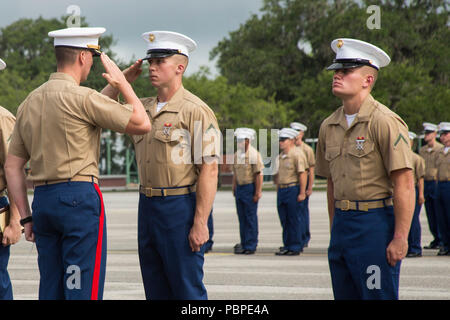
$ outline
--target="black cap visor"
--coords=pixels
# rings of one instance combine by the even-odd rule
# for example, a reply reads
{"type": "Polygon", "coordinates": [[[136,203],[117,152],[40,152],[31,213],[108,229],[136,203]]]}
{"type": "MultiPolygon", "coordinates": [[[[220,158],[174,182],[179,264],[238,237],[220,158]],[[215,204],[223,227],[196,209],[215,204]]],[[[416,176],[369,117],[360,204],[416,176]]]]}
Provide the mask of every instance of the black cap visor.
{"type": "Polygon", "coordinates": [[[75,49],[82,51],[80,50],[85,50],[89,51],[93,53],[93,56],[101,56],[101,52],[102,53],[99,49],[95,48],[88,48],[72,46],[64,45],[57,45],[59,46],[55,46],[55,48],[59,47],[63,47],[75,49]]]}
{"type": "Polygon", "coordinates": [[[181,51],[177,49],[151,49],[147,51],[147,56],[142,60],[146,60],[154,58],[162,58],[174,55],[175,54],[179,54],[187,56],[185,54],[181,53],[181,51]]]}
{"type": "Polygon", "coordinates": [[[365,65],[368,66],[372,67],[378,70],[378,68],[371,64],[369,60],[363,59],[335,59],[334,61],[333,59],[333,64],[328,67],[327,66],[327,70],[332,70],[347,69],[360,67],[365,65]]]}

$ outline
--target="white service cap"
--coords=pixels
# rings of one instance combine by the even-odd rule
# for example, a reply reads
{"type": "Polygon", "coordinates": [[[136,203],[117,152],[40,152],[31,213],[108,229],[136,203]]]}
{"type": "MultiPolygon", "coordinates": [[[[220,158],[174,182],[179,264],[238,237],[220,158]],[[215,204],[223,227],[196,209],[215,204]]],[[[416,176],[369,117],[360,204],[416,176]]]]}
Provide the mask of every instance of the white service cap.
{"type": "Polygon", "coordinates": [[[297,122],[292,122],[291,124],[290,122],[290,127],[298,131],[303,131],[303,132],[307,131],[307,126],[304,125],[304,124],[297,122]]]}
{"type": "Polygon", "coordinates": [[[412,140],[413,140],[418,136],[413,132],[409,131],[408,134],[409,134],[409,138],[412,140]]]}
{"type": "Polygon", "coordinates": [[[359,67],[365,65],[370,66],[378,70],[379,68],[387,66],[390,62],[390,57],[381,49],[369,43],[357,39],[341,38],[332,41],[331,46],[332,50],[336,53],[336,57],[333,62],[333,64],[328,67],[327,70],[333,70],[359,67]]]}
{"type": "Polygon", "coordinates": [[[98,55],[102,54],[101,53],[99,44],[99,39],[102,34],[107,30],[101,27],[77,27],[75,28],[69,28],[52,31],[47,34],[51,37],[54,37],[54,46],[56,47],[60,46],[71,47],[77,48],[90,49],[98,55]]]}
{"type": "Polygon", "coordinates": [[[450,122],[441,122],[439,125],[439,130],[440,132],[444,131],[445,132],[450,131],[450,122]]]}
{"type": "Polygon", "coordinates": [[[433,124],[428,122],[424,122],[423,125],[425,131],[436,131],[438,130],[438,126],[435,124],[433,124]]]}
{"type": "Polygon", "coordinates": [[[279,132],[279,138],[284,138],[293,139],[297,137],[299,133],[295,129],[289,128],[282,128],[279,132]]]}
{"type": "Polygon", "coordinates": [[[253,140],[256,136],[256,132],[254,129],[248,128],[237,128],[235,131],[234,135],[235,135],[237,139],[246,139],[253,140]]]}
{"type": "Polygon", "coordinates": [[[2,70],[6,68],[6,64],[1,58],[0,60],[0,70],[2,70]]]}
{"type": "Polygon", "coordinates": [[[142,37],[148,44],[147,56],[143,59],[160,58],[170,56],[176,54],[181,54],[189,57],[190,52],[194,51],[197,46],[196,42],[190,38],[182,34],[174,32],[168,31],[150,31],[142,34],[142,37]]]}

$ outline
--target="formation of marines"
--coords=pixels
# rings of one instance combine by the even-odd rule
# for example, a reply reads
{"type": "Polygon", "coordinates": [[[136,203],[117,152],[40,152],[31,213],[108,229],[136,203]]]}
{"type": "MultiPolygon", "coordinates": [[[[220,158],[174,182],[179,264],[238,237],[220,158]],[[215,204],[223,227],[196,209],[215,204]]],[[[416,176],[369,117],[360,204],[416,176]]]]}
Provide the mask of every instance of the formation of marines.
{"type": "MultiPolygon", "coordinates": [[[[12,288],[7,269],[10,245],[19,241],[23,229],[26,239],[36,243],[40,276],[39,299],[102,299],[105,279],[106,257],[106,216],[101,192],[98,183],[98,170],[101,130],[105,128],[129,135],[134,144],[139,175],[138,254],[146,298],[160,300],[204,300],[208,298],[203,281],[204,255],[210,240],[212,206],[217,189],[221,139],[219,126],[215,115],[205,102],[184,88],[182,78],[197,42],[182,34],[169,31],[152,31],[141,34],[148,46],[146,56],[123,71],[101,50],[98,41],[105,28],[69,28],[50,32],[54,40],[57,69],[43,85],[31,92],[18,108],[16,117],[5,109],[0,108],[0,190],[0,213],[9,218],[2,227],[2,245],[0,249],[0,299],[13,299],[12,288]],[[79,85],[87,79],[95,57],[102,60],[108,85],[100,92],[79,85]],[[157,89],[156,97],[137,97],[131,85],[141,74],[144,60],[148,62],[150,84],[157,89]],[[28,162],[31,170],[28,178],[34,185],[34,196],[31,208],[28,202],[24,167],[28,162]],[[79,272],[79,282],[68,286],[69,270],[79,272]],[[118,102],[120,93],[125,102],[118,102]]],[[[330,44],[337,57],[327,69],[333,71],[332,93],[342,101],[342,106],[321,123],[316,153],[302,140],[308,127],[300,122],[293,122],[278,132],[280,153],[276,159],[274,180],[277,190],[277,208],[282,229],[282,245],[276,255],[299,256],[310,240],[308,200],[312,193],[315,175],[327,179],[327,200],[331,236],[328,256],[334,299],[398,299],[400,267],[403,258],[421,256],[419,212],[424,203],[434,240],[427,248],[440,248],[438,255],[449,255],[450,227],[450,123],[424,124],[426,145],[420,149],[421,157],[411,152],[411,143],[416,137],[400,117],[371,96],[380,68],[389,65],[390,58],[383,50],[362,40],[340,38],[330,44]],[[381,272],[381,285],[374,289],[367,286],[367,269],[374,266],[381,272]],[[441,144],[435,140],[439,131],[441,144]]],[[[255,254],[258,243],[258,202],[262,195],[264,165],[260,153],[250,143],[256,139],[256,130],[238,127],[235,131],[238,149],[234,155],[232,191],[236,202],[240,240],[234,247],[234,254],[255,254]]],[[[0,59],[0,70],[7,65],[0,59]]]]}

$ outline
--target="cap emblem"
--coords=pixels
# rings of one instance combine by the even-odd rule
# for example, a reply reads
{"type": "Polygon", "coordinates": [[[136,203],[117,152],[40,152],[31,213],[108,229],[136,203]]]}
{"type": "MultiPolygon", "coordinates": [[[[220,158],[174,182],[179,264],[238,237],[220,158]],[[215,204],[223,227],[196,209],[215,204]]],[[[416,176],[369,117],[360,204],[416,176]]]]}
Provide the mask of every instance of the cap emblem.
{"type": "Polygon", "coordinates": [[[338,48],[341,48],[344,44],[345,43],[341,40],[338,40],[337,45],[338,48]]]}
{"type": "Polygon", "coordinates": [[[155,35],[153,34],[149,34],[149,41],[152,42],[155,40],[155,35]]]}

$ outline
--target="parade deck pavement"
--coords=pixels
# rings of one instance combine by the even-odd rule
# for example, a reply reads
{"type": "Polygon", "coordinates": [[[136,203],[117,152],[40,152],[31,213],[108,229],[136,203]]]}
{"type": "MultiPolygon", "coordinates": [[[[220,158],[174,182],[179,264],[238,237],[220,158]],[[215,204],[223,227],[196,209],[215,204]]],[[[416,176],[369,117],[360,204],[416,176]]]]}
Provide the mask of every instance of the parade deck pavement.
{"type": "MultiPolygon", "coordinates": [[[[210,300],[328,300],[333,299],[327,256],[327,249],[329,241],[329,226],[326,205],[326,194],[323,190],[314,192],[310,199],[311,240],[308,248],[299,256],[274,256],[281,244],[281,229],[276,208],[276,191],[264,191],[258,207],[259,225],[259,243],[255,255],[233,255],[233,246],[239,242],[238,222],[235,207],[234,199],[230,191],[218,191],[214,204],[214,243],[213,250],[205,255],[204,274],[204,281],[210,300]]],[[[137,216],[138,192],[103,192],[107,219],[107,230],[108,244],[106,277],[104,299],[113,300],[141,300],[145,298],[140,272],[137,248],[137,216]]],[[[437,250],[423,250],[423,257],[403,259],[400,276],[400,300],[427,299],[450,300],[450,256],[437,257],[437,250]]],[[[12,247],[9,268],[15,299],[22,300],[34,300],[38,299],[39,276],[36,246],[26,241],[23,236],[21,241],[12,247]]],[[[422,229],[422,246],[430,243],[431,239],[424,208],[420,217],[422,229]]]]}

